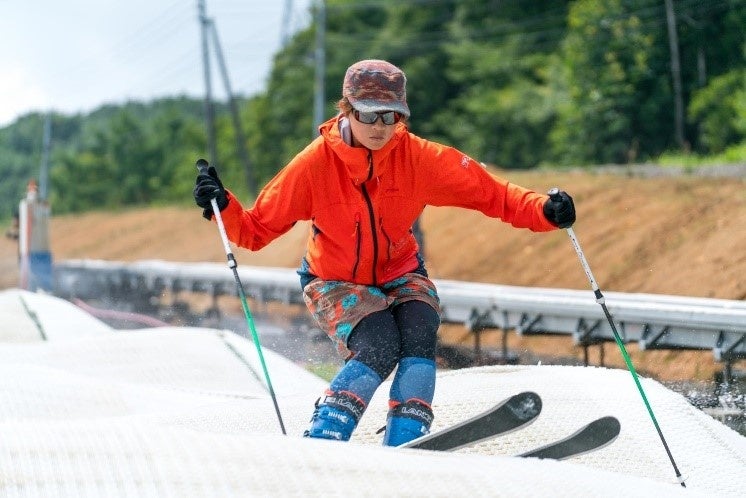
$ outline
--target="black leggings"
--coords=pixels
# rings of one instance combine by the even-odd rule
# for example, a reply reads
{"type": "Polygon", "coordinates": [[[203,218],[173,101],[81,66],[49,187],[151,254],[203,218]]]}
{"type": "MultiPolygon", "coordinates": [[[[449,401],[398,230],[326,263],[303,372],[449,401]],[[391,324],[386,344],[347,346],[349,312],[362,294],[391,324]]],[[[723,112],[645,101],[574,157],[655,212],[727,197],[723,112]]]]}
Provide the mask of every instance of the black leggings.
{"type": "Polygon", "coordinates": [[[411,300],[391,308],[368,315],[355,326],[348,340],[347,346],[355,354],[352,358],[365,364],[375,371],[382,379],[387,379],[402,357],[416,357],[434,360],[435,354],[438,328],[440,324],[439,314],[429,305],[421,301],[411,300]]]}

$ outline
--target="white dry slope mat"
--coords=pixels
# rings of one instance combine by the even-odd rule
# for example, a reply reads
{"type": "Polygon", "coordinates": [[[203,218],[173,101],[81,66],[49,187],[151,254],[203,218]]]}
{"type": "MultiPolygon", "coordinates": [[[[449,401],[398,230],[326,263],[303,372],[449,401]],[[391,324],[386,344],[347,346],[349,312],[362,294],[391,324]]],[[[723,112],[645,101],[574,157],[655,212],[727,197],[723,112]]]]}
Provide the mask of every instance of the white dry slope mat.
{"type": "Polygon", "coordinates": [[[263,386],[263,376],[253,344],[229,332],[194,328],[163,328],[116,332],[56,298],[14,290],[0,292],[0,497],[14,497],[427,496],[586,497],[746,496],[746,439],[689,405],[683,397],[646,378],[642,382],[688,488],[682,489],[628,371],[571,367],[489,367],[439,373],[434,406],[436,415],[434,431],[463,419],[514,393],[531,389],[543,398],[543,411],[537,421],[521,431],[452,454],[383,448],[376,432],[385,422],[388,382],[379,389],[350,444],[301,439],[315,400],[327,385],[301,368],[265,349],[265,356],[288,435],[282,436],[271,400],[263,386]],[[597,452],[562,462],[516,458],[510,456],[568,435],[587,422],[606,414],[620,418],[623,431],[613,444],[597,452]]]}

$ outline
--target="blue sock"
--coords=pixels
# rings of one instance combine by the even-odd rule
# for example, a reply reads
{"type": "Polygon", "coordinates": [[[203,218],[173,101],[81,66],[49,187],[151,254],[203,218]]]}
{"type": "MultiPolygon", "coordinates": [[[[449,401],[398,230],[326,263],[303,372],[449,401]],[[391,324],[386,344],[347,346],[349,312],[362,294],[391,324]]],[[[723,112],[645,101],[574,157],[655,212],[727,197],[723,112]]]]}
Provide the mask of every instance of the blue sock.
{"type": "Polygon", "coordinates": [[[404,402],[410,399],[417,399],[423,401],[428,404],[432,403],[434,395],[436,370],[435,362],[429,359],[417,357],[406,357],[400,360],[398,368],[390,390],[390,399],[395,402],[404,402]]]}
{"type": "Polygon", "coordinates": [[[433,415],[430,405],[434,395],[436,367],[433,360],[417,357],[405,357],[400,362],[390,392],[390,407],[383,444],[387,446],[398,446],[428,433],[432,421],[433,415]]]}
{"type": "Polygon", "coordinates": [[[329,390],[336,392],[340,392],[344,391],[352,393],[363,401],[366,407],[378,387],[382,381],[379,375],[369,367],[363,363],[354,359],[347,362],[344,367],[340,370],[331,382],[329,390]]]}

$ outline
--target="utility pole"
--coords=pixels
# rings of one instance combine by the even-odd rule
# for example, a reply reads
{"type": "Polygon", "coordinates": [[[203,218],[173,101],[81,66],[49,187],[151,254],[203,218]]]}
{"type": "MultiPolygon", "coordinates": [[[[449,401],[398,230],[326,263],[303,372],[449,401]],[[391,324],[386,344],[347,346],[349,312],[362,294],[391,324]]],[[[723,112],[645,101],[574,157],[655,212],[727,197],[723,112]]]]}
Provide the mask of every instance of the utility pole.
{"type": "Polygon", "coordinates": [[[205,12],[205,4],[204,0],[198,0],[198,9],[201,28],[201,34],[203,66],[205,89],[204,105],[210,162],[213,166],[217,167],[218,163],[217,156],[214,106],[212,100],[211,71],[210,68],[208,39],[209,21],[205,12]]]}
{"type": "Polygon", "coordinates": [[[205,111],[210,163],[217,167],[218,163],[217,153],[214,103],[212,97],[212,88],[209,46],[211,37],[227,96],[234,130],[238,156],[244,167],[249,195],[256,195],[257,191],[256,179],[249,158],[238,110],[232,90],[216,27],[214,21],[206,16],[205,0],[198,0],[198,7],[201,30],[202,51],[205,87],[205,111]]]}
{"type": "Polygon", "coordinates": [[[290,35],[290,23],[293,4],[292,0],[285,0],[285,4],[284,8],[282,25],[281,30],[281,47],[285,47],[289,39],[290,35]]]}
{"type": "Polygon", "coordinates": [[[42,158],[40,167],[39,182],[39,201],[46,201],[48,193],[48,178],[49,164],[51,145],[51,112],[48,112],[45,116],[44,120],[42,150],[42,158]]]}
{"type": "Polygon", "coordinates": [[[244,166],[248,189],[251,196],[255,196],[257,192],[256,180],[250,163],[247,149],[245,143],[245,138],[241,124],[238,110],[230,83],[226,64],[223,55],[216,28],[214,22],[210,21],[211,30],[213,38],[215,49],[225,88],[227,94],[230,111],[234,128],[234,132],[238,154],[240,159],[244,166]]]}
{"type": "Polygon", "coordinates": [[[675,137],[680,148],[684,149],[686,145],[684,137],[684,121],[682,88],[680,62],[677,31],[675,14],[672,0],[664,0],[665,4],[669,43],[671,56],[671,67],[674,96],[674,115],[675,137]]]}
{"type": "Polygon", "coordinates": [[[315,60],[315,81],[314,106],[312,138],[316,138],[318,134],[318,128],[324,120],[325,94],[325,27],[326,23],[325,0],[317,0],[316,15],[315,60]]]}

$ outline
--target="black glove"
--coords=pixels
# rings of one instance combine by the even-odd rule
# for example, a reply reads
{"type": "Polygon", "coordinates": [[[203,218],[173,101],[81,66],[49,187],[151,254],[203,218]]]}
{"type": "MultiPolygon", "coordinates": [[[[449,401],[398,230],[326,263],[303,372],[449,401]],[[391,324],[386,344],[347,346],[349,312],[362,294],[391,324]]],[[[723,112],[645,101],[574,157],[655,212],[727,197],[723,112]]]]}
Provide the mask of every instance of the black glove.
{"type": "Polygon", "coordinates": [[[549,222],[560,228],[568,228],[572,226],[576,219],[576,214],[574,204],[572,198],[564,191],[560,191],[557,189],[552,189],[549,194],[549,198],[543,206],[543,211],[544,215],[549,222]]]}
{"type": "Polygon", "coordinates": [[[198,206],[203,208],[203,216],[210,221],[214,213],[212,207],[211,200],[215,198],[220,211],[224,210],[229,203],[226,192],[214,166],[209,166],[205,172],[202,172],[197,176],[193,193],[195,201],[198,206]]]}

